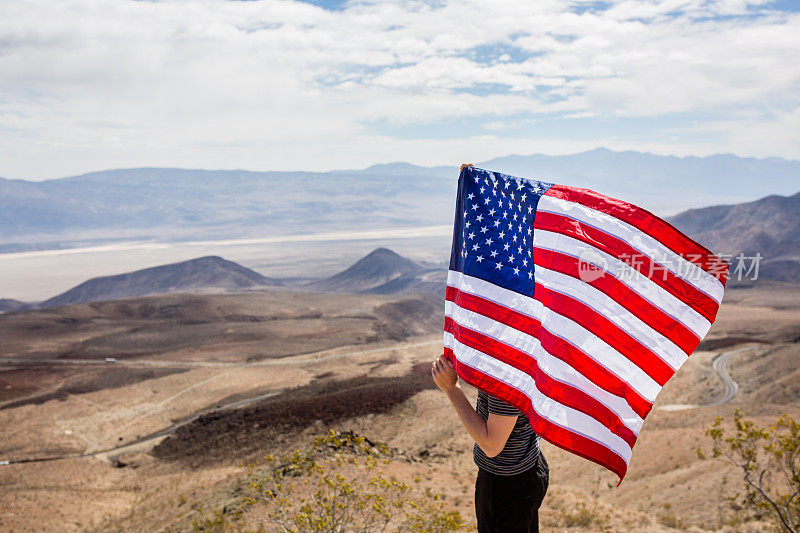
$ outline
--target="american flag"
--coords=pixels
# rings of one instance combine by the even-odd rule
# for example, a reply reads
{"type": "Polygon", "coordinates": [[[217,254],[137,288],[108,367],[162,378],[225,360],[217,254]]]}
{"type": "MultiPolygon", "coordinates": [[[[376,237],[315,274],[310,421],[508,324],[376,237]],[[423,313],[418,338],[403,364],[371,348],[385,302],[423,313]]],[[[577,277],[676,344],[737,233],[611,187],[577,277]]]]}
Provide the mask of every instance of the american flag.
{"type": "Polygon", "coordinates": [[[528,417],[535,432],[553,444],[599,464],[624,478],[637,437],[659,391],[700,343],[713,322],[723,295],[729,264],[658,217],[634,205],[587,190],[492,172],[470,166],[462,170],[459,180],[452,250],[447,282],[444,337],[445,353],[461,379],[519,408],[528,417]]]}

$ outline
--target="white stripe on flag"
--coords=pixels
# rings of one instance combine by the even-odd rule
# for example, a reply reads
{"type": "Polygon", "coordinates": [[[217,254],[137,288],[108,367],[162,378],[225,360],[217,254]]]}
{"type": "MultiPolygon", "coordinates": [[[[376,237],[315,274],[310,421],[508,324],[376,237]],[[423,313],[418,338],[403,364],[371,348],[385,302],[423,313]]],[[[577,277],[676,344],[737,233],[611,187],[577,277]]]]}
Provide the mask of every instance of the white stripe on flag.
{"type": "Polygon", "coordinates": [[[539,200],[537,211],[543,211],[565,216],[594,227],[626,243],[673,273],[702,292],[719,302],[723,299],[724,286],[716,277],[710,274],[694,263],[683,258],[652,236],[613,216],[575,202],[544,195],[539,200]]]}

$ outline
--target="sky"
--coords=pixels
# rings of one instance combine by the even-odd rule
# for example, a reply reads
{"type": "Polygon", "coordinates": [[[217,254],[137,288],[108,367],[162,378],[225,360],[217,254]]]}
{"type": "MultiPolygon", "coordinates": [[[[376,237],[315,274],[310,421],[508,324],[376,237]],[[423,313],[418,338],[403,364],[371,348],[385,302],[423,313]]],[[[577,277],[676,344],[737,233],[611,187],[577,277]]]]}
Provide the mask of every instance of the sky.
{"type": "Polygon", "coordinates": [[[326,171],[396,161],[428,166],[483,160],[510,154],[566,154],[600,147],[678,155],[730,154],[800,159],[800,0],[666,0],[644,1],[463,0],[409,1],[405,0],[233,1],[29,0],[0,2],[0,177],[39,180],[105,169],[150,166],[226,169],[326,171]]]}

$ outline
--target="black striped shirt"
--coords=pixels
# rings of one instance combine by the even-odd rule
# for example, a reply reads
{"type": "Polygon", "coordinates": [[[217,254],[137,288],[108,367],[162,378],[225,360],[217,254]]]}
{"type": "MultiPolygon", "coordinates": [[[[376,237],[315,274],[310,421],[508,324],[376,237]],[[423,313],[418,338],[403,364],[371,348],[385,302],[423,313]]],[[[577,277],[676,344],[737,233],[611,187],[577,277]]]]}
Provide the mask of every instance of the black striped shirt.
{"type": "Polygon", "coordinates": [[[483,419],[488,420],[489,414],[491,413],[503,416],[519,416],[502,452],[494,457],[488,457],[478,445],[474,444],[473,455],[474,461],[477,466],[489,472],[499,475],[512,475],[524,472],[533,466],[540,452],[539,445],[540,437],[534,433],[526,415],[513,406],[479,389],[477,400],[476,410],[483,419]]]}

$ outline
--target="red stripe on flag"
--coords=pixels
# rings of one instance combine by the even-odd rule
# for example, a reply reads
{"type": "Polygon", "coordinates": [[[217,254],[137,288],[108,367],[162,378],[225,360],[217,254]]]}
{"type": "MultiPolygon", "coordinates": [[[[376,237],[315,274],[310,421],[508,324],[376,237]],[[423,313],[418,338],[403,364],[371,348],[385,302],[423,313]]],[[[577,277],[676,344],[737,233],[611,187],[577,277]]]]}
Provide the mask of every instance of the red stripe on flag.
{"type": "Polygon", "coordinates": [[[684,258],[698,265],[725,285],[728,273],[728,263],[709,250],[687,236],[675,227],[646,210],[626,202],[603,195],[590,190],[560,185],[554,185],[548,189],[545,195],[577,203],[615,217],[631,225],[654,238],[684,258]]]}
{"type": "Polygon", "coordinates": [[[636,365],[662,387],[674,373],[673,369],[659,357],[609,320],[585,304],[567,295],[549,289],[537,283],[534,292],[534,298],[542,303],[548,308],[578,324],[598,337],[636,365]]]}
{"type": "Polygon", "coordinates": [[[446,299],[464,309],[478,313],[538,338],[543,349],[553,356],[563,361],[602,389],[625,400],[643,420],[652,408],[651,404],[637,393],[629,384],[606,369],[573,345],[542,327],[539,321],[480,297],[463,292],[449,285],[446,299]],[[522,328],[516,326],[521,324],[522,328]]]}
{"type": "Polygon", "coordinates": [[[546,249],[534,248],[533,258],[536,265],[579,279],[606,294],[652,328],[672,341],[688,355],[694,351],[700,342],[699,338],[687,327],[651,303],[614,276],[610,275],[604,275],[589,281],[581,279],[580,272],[580,261],[575,257],[546,249]]]}
{"type": "Polygon", "coordinates": [[[716,301],[667,269],[659,265],[623,241],[591,226],[561,215],[547,212],[537,212],[533,225],[535,229],[545,230],[565,235],[588,244],[613,256],[624,262],[667,291],[684,303],[694,309],[710,322],[714,321],[719,305],[716,301]]]}
{"type": "Polygon", "coordinates": [[[553,423],[537,414],[533,408],[530,398],[520,391],[484,373],[458,361],[451,349],[445,348],[445,354],[461,378],[468,383],[485,391],[492,391],[492,395],[520,409],[528,418],[534,432],[553,444],[561,448],[592,461],[612,471],[622,480],[627,470],[627,465],[623,459],[607,447],[595,441],[553,423]]]}
{"type": "Polygon", "coordinates": [[[582,412],[606,426],[609,430],[627,442],[632,448],[636,441],[636,436],[622,421],[619,416],[596,399],[579,389],[556,380],[540,369],[536,360],[529,355],[523,352],[480,333],[460,325],[450,318],[446,316],[445,325],[445,331],[450,332],[459,342],[495,358],[529,375],[534,379],[537,389],[544,395],[561,404],[582,412]]]}

